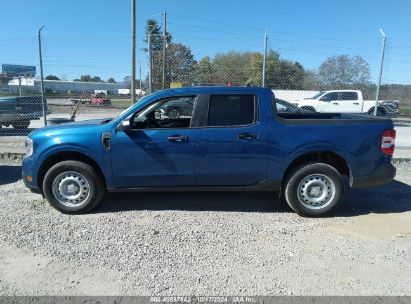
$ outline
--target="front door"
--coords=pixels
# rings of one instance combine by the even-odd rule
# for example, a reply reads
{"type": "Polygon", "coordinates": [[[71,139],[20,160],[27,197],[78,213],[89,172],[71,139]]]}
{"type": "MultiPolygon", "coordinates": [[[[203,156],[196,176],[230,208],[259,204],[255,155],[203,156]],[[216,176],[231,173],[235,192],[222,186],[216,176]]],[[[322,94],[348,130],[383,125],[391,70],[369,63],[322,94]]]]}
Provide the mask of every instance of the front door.
{"type": "Polygon", "coordinates": [[[198,138],[197,161],[198,173],[197,177],[199,186],[249,186],[257,184],[265,180],[266,170],[266,158],[268,146],[267,145],[268,140],[266,131],[259,122],[258,103],[257,96],[250,94],[229,94],[224,95],[211,95],[209,101],[206,121],[205,126],[199,129],[198,138]]]}
{"type": "Polygon", "coordinates": [[[195,185],[194,154],[194,149],[197,138],[197,129],[191,126],[196,96],[181,96],[158,100],[132,115],[130,119],[131,131],[116,131],[111,140],[111,158],[113,175],[115,187],[133,188],[142,187],[163,187],[195,185]]]}

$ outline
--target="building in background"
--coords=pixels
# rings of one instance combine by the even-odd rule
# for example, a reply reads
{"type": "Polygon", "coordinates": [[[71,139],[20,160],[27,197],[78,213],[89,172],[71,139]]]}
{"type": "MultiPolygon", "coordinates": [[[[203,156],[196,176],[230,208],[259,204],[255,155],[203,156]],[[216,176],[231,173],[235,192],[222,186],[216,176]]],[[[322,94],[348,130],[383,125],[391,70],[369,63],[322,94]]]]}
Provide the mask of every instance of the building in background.
{"type": "MultiPolygon", "coordinates": [[[[128,83],[118,83],[96,82],[67,81],[55,80],[44,80],[44,88],[47,93],[61,94],[72,93],[76,94],[87,93],[95,93],[99,91],[103,91],[110,95],[116,95],[123,90],[128,88],[128,83]]],[[[21,86],[24,92],[40,93],[40,79],[32,78],[23,78],[19,79],[15,78],[8,82],[7,91],[11,93],[19,93],[19,87],[21,86]]]]}

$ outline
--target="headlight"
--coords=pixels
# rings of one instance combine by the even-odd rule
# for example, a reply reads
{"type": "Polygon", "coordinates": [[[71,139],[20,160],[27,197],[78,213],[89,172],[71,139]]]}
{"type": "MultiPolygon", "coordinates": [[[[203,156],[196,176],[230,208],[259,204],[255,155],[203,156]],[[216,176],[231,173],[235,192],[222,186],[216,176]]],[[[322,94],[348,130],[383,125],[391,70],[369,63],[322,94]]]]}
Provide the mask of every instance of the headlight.
{"type": "Polygon", "coordinates": [[[33,153],[33,143],[32,139],[28,138],[25,140],[26,156],[27,157],[28,157],[32,155],[33,153]]]}

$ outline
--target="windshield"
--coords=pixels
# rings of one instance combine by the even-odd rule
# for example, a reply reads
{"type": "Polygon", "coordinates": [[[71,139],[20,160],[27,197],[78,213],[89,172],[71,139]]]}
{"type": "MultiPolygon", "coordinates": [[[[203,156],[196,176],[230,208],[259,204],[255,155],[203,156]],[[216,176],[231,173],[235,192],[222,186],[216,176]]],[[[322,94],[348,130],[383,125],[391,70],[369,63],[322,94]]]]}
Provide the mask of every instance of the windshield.
{"type": "MultiPolygon", "coordinates": [[[[134,106],[136,104],[133,104],[121,112],[118,116],[121,116],[134,106]]],[[[151,95],[147,95],[145,96],[140,99],[136,101],[136,103],[144,101],[148,96],[149,96],[151,95]]]]}
{"type": "Polygon", "coordinates": [[[319,92],[313,96],[308,98],[304,98],[307,99],[317,99],[318,98],[326,92],[323,91],[321,91],[319,92]]]}

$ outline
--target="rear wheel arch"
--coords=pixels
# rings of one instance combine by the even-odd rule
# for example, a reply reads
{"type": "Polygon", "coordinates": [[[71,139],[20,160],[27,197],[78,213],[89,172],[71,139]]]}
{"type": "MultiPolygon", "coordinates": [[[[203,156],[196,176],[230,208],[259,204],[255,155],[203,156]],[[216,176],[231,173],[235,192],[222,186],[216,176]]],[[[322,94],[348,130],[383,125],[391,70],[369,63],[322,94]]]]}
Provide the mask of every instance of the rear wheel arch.
{"type": "Polygon", "coordinates": [[[37,178],[37,184],[41,189],[43,182],[44,178],[47,172],[51,167],[60,162],[69,160],[73,160],[82,162],[87,164],[96,169],[98,173],[106,186],[106,179],[104,174],[97,162],[89,156],[80,152],[65,151],[63,152],[57,152],[53,154],[48,156],[41,164],[38,171],[37,178]]]}
{"type": "MultiPolygon", "coordinates": [[[[351,180],[351,170],[348,163],[346,159],[345,159],[337,153],[326,150],[316,150],[318,151],[313,151],[305,153],[293,159],[291,163],[288,166],[284,173],[282,178],[283,184],[287,177],[294,169],[302,164],[310,162],[316,162],[323,163],[335,168],[341,175],[346,176],[351,180]]],[[[281,188],[284,189],[284,183],[281,188]]]]}
{"type": "Polygon", "coordinates": [[[301,106],[301,109],[304,110],[309,111],[315,113],[316,111],[314,107],[312,106],[301,106]]]}

